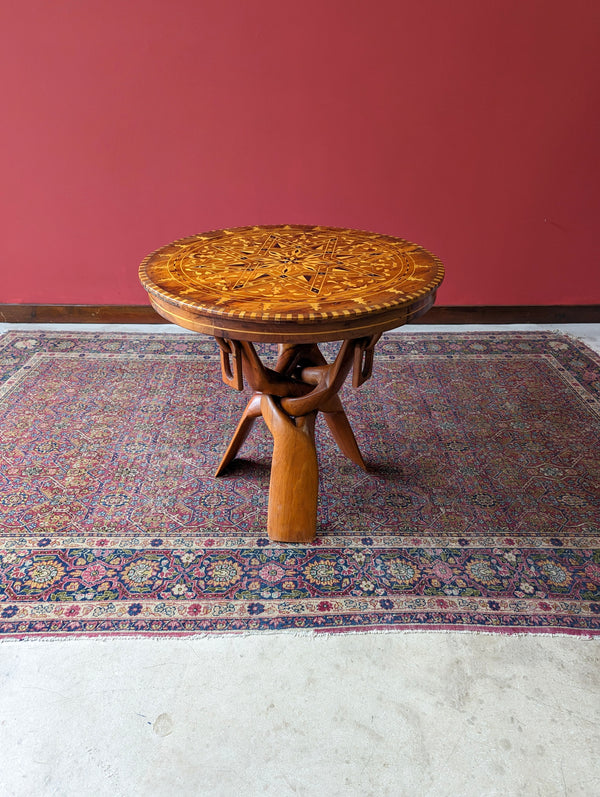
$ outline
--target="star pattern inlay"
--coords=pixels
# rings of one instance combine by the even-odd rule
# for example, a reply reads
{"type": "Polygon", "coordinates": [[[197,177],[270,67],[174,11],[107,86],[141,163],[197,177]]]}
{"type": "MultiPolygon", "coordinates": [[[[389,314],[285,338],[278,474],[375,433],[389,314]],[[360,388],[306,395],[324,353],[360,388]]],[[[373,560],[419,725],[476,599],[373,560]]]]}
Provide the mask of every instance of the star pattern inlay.
{"type": "Polygon", "coordinates": [[[416,295],[421,287],[428,286],[440,262],[421,248],[402,240],[372,233],[334,228],[287,226],[259,227],[224,230],[180,240],[160,250],[149,259],[153,282],[167,291],[175,290],[178,295],[205,307],[226,308],[229,314],[260,314],[276,318],[282,313],[324,313],[329,316],[360,312],[361,308],[385,306],[416,295]]]}

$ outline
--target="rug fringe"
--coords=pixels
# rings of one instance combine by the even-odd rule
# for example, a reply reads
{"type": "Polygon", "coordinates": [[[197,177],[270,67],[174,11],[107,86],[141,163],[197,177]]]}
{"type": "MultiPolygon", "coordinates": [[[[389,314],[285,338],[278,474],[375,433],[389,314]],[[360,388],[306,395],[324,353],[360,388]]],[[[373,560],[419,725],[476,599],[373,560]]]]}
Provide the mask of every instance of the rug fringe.
{"type": "Polygon", "coordinates": [[[152,635],[141,635],[133,633],[115,634],[108,636],[103,633],[97,634],[57,634],[53,636],[37,636],[29,634],[25,636],[6,636],[0,639],[0,644],[40,642],[57,643],[68,641],[92,641],[109,644],[118,640],[126,640],[130,642],[147,641],[169,644],[174,640],[193,641],[216,639],[241,639],[276,636],[297,639],[328,639],[344,637],[349,638],[356,636],[394,636],[399,637],[417,635],[435,637],[440,635],[453,636],[519,637],[569,638],[580,641],[600,643],[600,633],[589,633],[589,631],[569,630],[556,631],[536,628],[524,630],[468,628],[463,629],[451,628],[432,629],[432,627],[399,629],[395,628],[376,628],[372,629],[358,628],[314,629],[264,629],[237,631],[194,632],[181,634],[171,633],[152,635]]]}

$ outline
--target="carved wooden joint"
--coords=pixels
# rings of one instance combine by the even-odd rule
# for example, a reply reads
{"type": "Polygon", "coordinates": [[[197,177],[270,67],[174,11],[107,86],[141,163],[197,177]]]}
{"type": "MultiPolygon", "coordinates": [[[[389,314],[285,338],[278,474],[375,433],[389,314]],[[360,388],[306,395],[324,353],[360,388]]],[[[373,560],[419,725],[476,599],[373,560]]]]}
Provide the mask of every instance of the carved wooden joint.
{"type": "Polygon", "coordinates": [[[375,346],[381,335],[380,333],[367,338],[361,339],[357,342],[358,344],[354,350],[353,372],[352,387],[358,388],[371,377],[373,364],[374,350],[375,346]]]}
{"type": "Polygon", "coordinates": [[[255,392],[276,396],[302,396],[311,391],[311,386],[265,366],[261,361],[252,343],[248,341],[242,341],[238,344],[241,348],[243,370],[246,381],[255,392]]]}
{"type": "Polygon", "coordinates": [[[306,395],[298,397],[285,397],[281,399],[281,406],[286,413],[296,417],[306,415],[316,410],[332,396],[339,391],[348,373],[353,361],[353,353],[358,341],[350,340],[344,340],[333,364],[320,366],[310,366],[302,370],[302,378],[314,384],[315,378],[318,374],[318,381],[315,387],[306,395]]]}
{"type": "Polygon", "coordinates": [[[243,375],[241,345],[238,341],[215,337],[220,349],[221,367],[223,381],[229,386],[239,391],[243,390],[243,375]]]}
{"type": "MultiPolygon", "coordinates": [[[[278,358],[274,370],[288,377],[292,375],[299,364],[304,361],[314,363],[313,352],[315,348],[320,356],[320,353],[315,344],[279,344],[278,351],[278,358]]],[[[321,354],[322,361],[324,361],[321,354]]]]}

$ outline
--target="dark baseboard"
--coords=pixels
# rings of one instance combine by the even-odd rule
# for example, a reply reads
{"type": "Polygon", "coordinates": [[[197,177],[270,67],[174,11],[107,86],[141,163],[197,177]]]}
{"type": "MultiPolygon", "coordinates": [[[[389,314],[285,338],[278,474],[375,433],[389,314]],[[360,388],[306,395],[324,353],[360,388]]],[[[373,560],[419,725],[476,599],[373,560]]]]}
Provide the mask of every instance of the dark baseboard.
{"type": "Polygon", "coordinates": [[[168,323],[148,305],[102,305],[14,304],[0,304],[0,322],[9,323],[94,323],[103,324],[118,323],[122,324],[133,323],[139,324],[168,323]]]}
{"type": "MultiPolygon", "coordinates": [[[[421,325],[490,324],[536,323],[545,324],[580,323],[600,323],[600,305],[557,305],[553,306],[475,306],[451,307],[435,306],[414,323],[421,325]]],[[[0,304],[0,323],[54,323],[143,324],[168,323],[148,305],[65,305],[23,304],[0,304]]]]}
{"type": "Polygon", "coordinates": [[[477,306],[451,307],[435,306],[424,316],[416,321],[417,324],[523,324],[528,323],[537,324],[596,323],[600,323],[600,305],[562,305],[540,306],[518,306],[477,306]]]}

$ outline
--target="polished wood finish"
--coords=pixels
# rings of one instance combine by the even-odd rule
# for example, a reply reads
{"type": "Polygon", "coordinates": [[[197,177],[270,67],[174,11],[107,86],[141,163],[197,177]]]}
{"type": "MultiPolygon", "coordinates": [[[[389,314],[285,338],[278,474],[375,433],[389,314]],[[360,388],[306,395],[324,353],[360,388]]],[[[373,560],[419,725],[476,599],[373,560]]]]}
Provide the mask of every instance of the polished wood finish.
{"type": "Polygon", "coordinates": [[[140,279],[155,309],[165,318],[191,330],[214,335],[219,346],[223,381],[237,391],[248,385],[253,392],[215,475],[221,476],[238,453],[258,417],[262,416],[274,439],[267,528],[272,541],[311,543],[316,533],[318,470],[314,431],[317,414],[321,412],[340,450],[361,468],[366,467],[338,393],[351,370],[353,387],[360,387],[372,374],[374,348],[382,332],[426,313],[444,276],[441,262],[425,250],[403,240],[366,232],[334,228],[284,225],[217,231],[176,241],[148,256],[140,266],[140,279]],[[253,342],[278,342],[279,352],[274,368],[263,364],[253,342]],[[328,364],[317,345],[319,341],[341,340],[335,360],[328,364]]]}
{"type": "MultiPolygon", "coordinates": [[[[503,324],[537,323],[541,324],[600,323],[600,304],[585,305],[493,306],[456,306],[450,307],[434,305],[425,315],[411,319],[411,323],[422,325],[503,324]]],[[[0,322],[13,323],[162,324],[166,321],[149,305],[82,305],[26,304],[0,304],[0,322]]]]}
{"type": "Polygon", "coordinates": [[[154,307],[164,318],[192,330],[220,337],[241,340],[278,342],[335,340],[362,337],[397,327],[425,313],[433,304],[436,290],[443,278],[443,267],[439,260],[422,248],[403,240],[368,232],[316,226],[283,225],[215,231],[177,241],[150,254],[140,265],[140,279],[154,307]]]}
{"type": "Polygon", "coordinates": [[[317,414],[321,412],[340,450],[361,468],[366,467],[338,393],[351,370],[353,387],[358,387],[371,377],[374,348],[381,333],[422,315],[430,308],[443,277],[443,266],[437,258],[416,245],[387,236],[335,228],[284,225],[217,231],[174,242],[149,255],[140,266],[140,278],[158,314],[186,328],[215,336],[219,346],[223,381],[235,390],[250,386],[251,396],[215,475],[221,476],[238,453],[258,417],[263,417],[274,441],[269,497],[267,529],[272,541],[311,543],[316,533],[318,470],[314,431],[317,414]],[[280,352],[273,368],[262,363],[253,342],[278,342],[280,352]],[[335,360],[328,364],[316,344],[332,340],[341,341],[335,360]]]}
{"type": "Polygon", "coordinates": [[[272,540],[286,542],[312,542],[316,533],[318,482],[318,468],[314,433],[317,410],[299,417],[292,417],[282,410],[273,396],[263,394],[261,398],[261,412],[274,440],[269,493],[267,532],[272,540]]]}
{"type": "Polygon", "coordinates": [[[221,476],[238,453],[258,417],[262,415],[273,437],[274,443],[269,496],[268,533],[272,540],[288,542],[311,542],[316,532],[318,473],[314,434],[316,414],[321,412],[340,450],[361,468],[366,467],[342,404],[337,394],[351,368],[355,370],[353,382],[365,378],[363,355],[373,349],[376,335],[368,339],[344,340],[333,363],[328,364],[316,344],[280,344],[277,362],[272,369],[262,363],[252,343],[218,340],[221,351],[223,379],[226,383],[237,388],[231,377],[234,372],[241,372],[253,392],[215,475],[221,476]],[[236,365],[231,363],[232,351],[236,365]]]}

